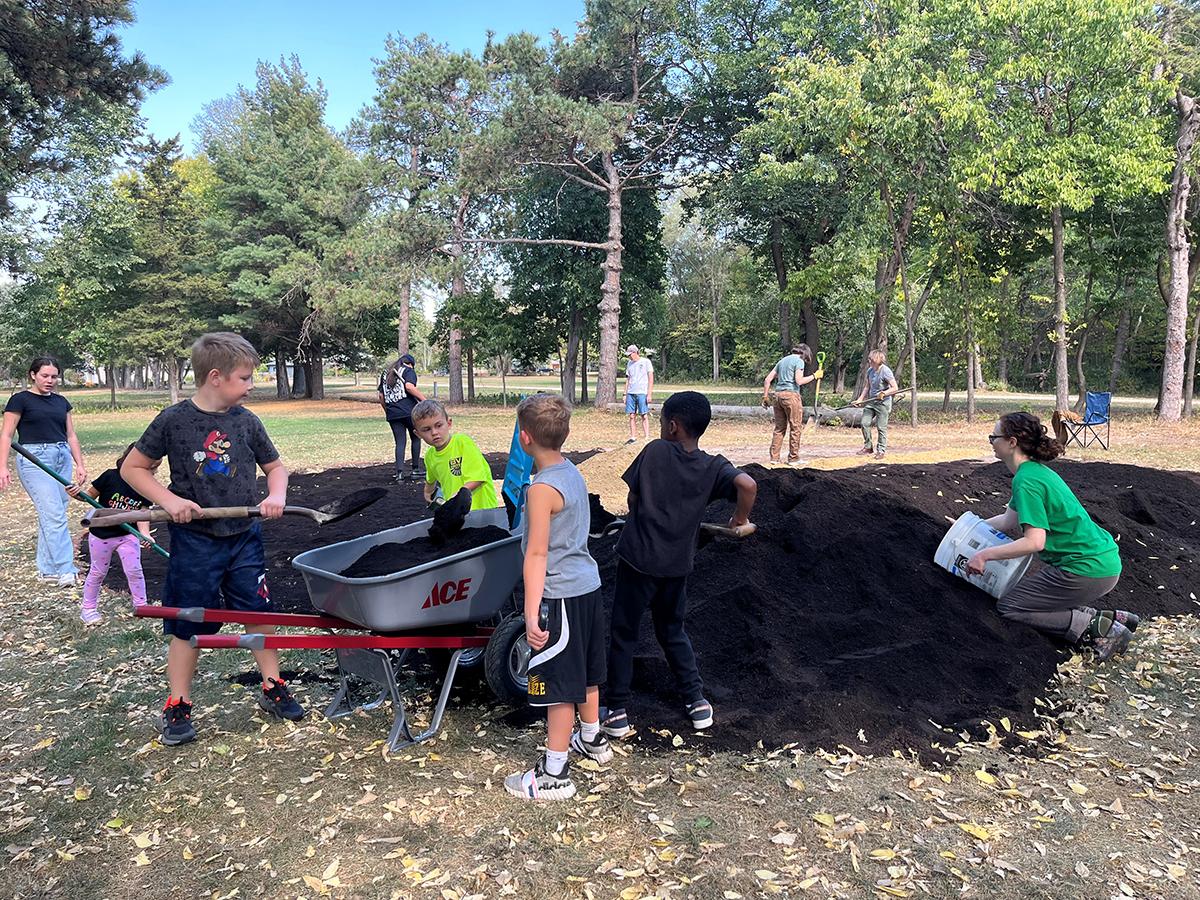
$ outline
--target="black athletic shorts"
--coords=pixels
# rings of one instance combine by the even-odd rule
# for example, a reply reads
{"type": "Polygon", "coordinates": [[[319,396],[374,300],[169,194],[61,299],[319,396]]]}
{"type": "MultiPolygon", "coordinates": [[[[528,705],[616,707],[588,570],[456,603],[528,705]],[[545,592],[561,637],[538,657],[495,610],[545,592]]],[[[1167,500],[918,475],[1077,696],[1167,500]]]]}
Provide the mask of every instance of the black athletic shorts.
{"type": "Polygon", "coordinates": [[[543,600],[548,608],[547,629],[550,635],[546,646],[531,656],[529,665],[528,694],[530,705],[539,707],[565,703],[579,704],[585,702],[587,687],[601,685],[606,679],[606,661],[604,608],[599,589],[588,594],[572,598],[543,600]]]}

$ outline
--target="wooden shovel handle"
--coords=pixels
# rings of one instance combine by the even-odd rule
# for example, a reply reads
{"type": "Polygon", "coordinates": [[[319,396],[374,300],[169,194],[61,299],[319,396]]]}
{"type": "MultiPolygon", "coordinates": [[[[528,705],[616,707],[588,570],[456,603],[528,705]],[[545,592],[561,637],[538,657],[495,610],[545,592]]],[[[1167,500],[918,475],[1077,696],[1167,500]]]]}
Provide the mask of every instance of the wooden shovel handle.
{"type": "MultiPolygon", "coordinates": [[[[171,521],[171,515],[164,509],[156,508],[149,510],[140,510],[103,513],[99,510],[90,517],[89,524],[94,527],[105,527],[144,521],[159,523],[171,521]]],[[[238,507],[203,508],[193,512],[193,519],[215,519],[256,517],[260,515],[259,507],[238,507]]]]}

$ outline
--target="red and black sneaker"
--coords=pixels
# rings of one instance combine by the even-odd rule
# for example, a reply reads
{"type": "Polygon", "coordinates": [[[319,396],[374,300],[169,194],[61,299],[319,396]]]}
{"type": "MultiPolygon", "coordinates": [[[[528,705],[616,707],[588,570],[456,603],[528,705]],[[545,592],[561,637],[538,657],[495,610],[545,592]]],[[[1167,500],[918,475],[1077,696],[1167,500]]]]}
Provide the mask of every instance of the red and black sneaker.
{"type": "Polygon", "coordinates": [[[196,733],[191,721],[192,704],[180,698],[172,698],[168,697],[158,721],[162,744],[169,746],[174,746],[195,740],[196,733]]]}
{"type": "Polygon", "coordinates": [[[263,689],[259,696],[258,702],[261,708],[274,716],[292,721],[297,721],[303,718],[305,711],[296,701],[288,689],[285,681],[270,679],[271,686],[263,689]]]}

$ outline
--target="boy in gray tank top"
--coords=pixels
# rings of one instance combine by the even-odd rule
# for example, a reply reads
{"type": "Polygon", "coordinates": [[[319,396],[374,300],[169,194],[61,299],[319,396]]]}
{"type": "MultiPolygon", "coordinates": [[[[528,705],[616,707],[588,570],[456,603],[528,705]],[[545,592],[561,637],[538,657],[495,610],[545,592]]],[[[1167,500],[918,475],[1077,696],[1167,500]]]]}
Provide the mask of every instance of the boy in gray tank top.
{"type": "Polygon", "coordinates": [[[547,709],[548,731],[545,755],[530,770],[507,776],[504,787],[511,795],[530,800],[566,800],[577,791],[567,771],[570,748],[598,763],[607,763],[614,754],[599,726],[599,685],[606,677],[605,625],[598,567],[587,549],[590,509],[585,481],[573,464],[564,458],[560,450],[569,432],[571,408],[559,395],[541,394],[523,400],[517,409],[521,445],[535,460],[536,472],[527,493],[522,542],[526,636],[532,652],[528,670],[529,704],[547,709]],[[577,710],[581,726],[574,729],[577,710]]]}

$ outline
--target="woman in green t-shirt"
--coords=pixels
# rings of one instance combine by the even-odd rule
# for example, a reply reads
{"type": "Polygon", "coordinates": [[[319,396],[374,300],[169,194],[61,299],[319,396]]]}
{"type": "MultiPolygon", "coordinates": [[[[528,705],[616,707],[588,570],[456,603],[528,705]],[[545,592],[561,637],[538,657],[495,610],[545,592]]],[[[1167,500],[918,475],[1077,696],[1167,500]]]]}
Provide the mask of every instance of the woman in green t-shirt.
{"type": "Polygon", "coordinates": [[[1023,412],[1002,415],[989,439],[996,457],[1013,473],[1012,496],[1005,512],[986,521],[998,531],[1023,535],[1013,542],[979,551],[967,562],[967,573],[981,574],[988,561],[1037,554],[1046,565],[1024,578],[998,601],[997,610],[1003,618],[1024,622],[1073,644],[1093,648],[1101,661],[1126,650],[1140,617],[1125,610],[1092,608],[1091,604],[1113,591],[1122,572],[1118,546],[1110,534],[1095,523],[1060,476],[1045,464],[1065,452],[1062,444],[1048,435],[1047,430],[1036,416],[1023,412]]]}

